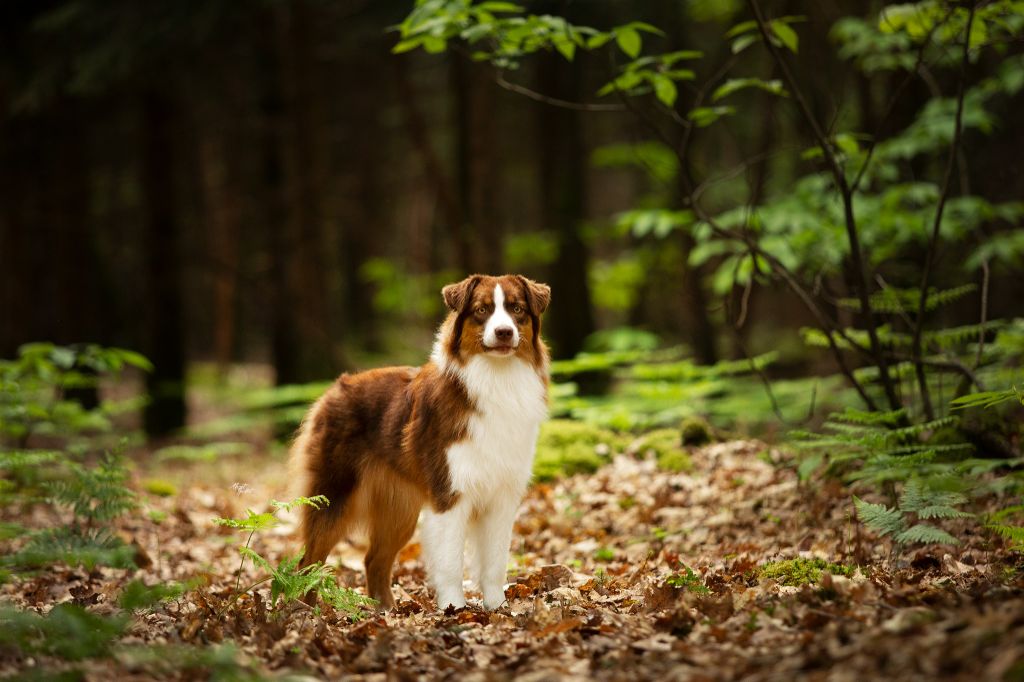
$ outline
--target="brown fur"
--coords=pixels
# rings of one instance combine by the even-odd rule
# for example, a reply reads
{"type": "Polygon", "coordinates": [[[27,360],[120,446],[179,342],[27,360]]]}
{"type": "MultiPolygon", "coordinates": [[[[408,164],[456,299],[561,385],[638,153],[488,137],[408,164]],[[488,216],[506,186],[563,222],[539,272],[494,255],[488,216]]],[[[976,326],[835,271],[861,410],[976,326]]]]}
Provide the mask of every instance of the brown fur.
{"type": "MultiPolygon", "coordinates": [[[[300,532],[306,548],[302,566],[324,561],[335,545],[353,526],[362,525],[369,531],[370,545],[365,559],[368,593],[387,609],[395,604],[390,588],[394,558],[413,534],[421,507],[430,503],[436,512],[448,511],[458,500],[459,492],[452,489],[446,458],[448,446],[467,437],[467,422],[474,407],[460,379],[430,361],[421,367],[394,367],[342,375],[309,411],[292,450],[293,476],[299,477],[302,496],[326,495],[331,505],[319,510],[304,506],[300,532]]],[[[493,286],[500,282],[506,295],[505,306],[518,326],[521,339],[516,354],[546,376],[547,351],[540,337],[540,318],[550,299],[550,288],[519,276],[490,277],[475,275],[443,289],[443,296],[450,312],[441,329],[441,342],[454,362],[462,363],[474,353],[483,353],[482,329],[493,308],[493,286]]]]}

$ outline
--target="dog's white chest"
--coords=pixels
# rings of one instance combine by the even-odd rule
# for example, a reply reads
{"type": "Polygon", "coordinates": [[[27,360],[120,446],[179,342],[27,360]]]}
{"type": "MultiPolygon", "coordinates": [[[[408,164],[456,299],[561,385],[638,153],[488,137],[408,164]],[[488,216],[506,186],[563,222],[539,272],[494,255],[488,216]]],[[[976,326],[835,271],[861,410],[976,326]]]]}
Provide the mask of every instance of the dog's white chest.
{"type": "Polygon", "coordinates": [[[520,498],[530,477],[539,428],[547,413],[544,383],[533,369],[516,358],[474,357],[461,369],[460,374],[476,407],[468,425],[468,438],[449,447],[447,458],[453,486],[475,509],[484,508],[497,495],[520,498]]]}

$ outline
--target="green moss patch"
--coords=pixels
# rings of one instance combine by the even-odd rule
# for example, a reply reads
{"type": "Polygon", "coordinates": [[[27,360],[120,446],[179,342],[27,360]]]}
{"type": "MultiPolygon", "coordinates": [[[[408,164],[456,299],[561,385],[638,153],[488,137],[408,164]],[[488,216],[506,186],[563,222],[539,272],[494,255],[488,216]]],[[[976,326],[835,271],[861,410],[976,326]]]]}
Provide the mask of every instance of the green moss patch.
{"type": "Polygon", "coordinates": [[[810,559],[796,558],[782,561],[770,562],[759,568],[757,575],[761,578],[774,580],[783,585],[792,586],[799,586],[818,582],[824,572],[849,577],[856,571],[855,567],[831,563],[819,558],[810,559]]]}
{"type": "Polygon", "coordinates": [[[612,453],[624,449],[623,439],[612,431],[592,426],[582,422],[560,419],[555,419],[542,424],[538,441],[534,469],[534,474],[537,480],[545,481],[575,474],[593,472],[608,461],[612,453]]]}
{"type": "Polygon", "coordinates": [[[654,456],[660,469],[677,473],[692,470],[692,463],[688,454],[682,449],[680,432],[674,429],[657,429],[644,435],[632,446],[636,452],[643,455],[649,454],[654,456]]]}

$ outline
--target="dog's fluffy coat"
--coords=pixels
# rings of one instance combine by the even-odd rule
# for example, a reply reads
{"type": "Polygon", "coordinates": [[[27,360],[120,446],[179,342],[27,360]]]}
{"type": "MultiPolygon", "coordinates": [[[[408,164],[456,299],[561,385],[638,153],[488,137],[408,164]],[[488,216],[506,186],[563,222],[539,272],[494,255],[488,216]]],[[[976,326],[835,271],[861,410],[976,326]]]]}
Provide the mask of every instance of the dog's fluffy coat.
{"type": "Polygon", "coordinates": [[[324,561],[336,542],[357,525],[368,531],[369,547],[365,560],[368,593],[386,608],[394,605],[390,579],[395,556],[411,537],[423,507],[422,547],[439,608],[465,606],[462,582],[464,546],[468,540],[473,558],[471,567],[487,608],[496,608],[504,599],[503,589],[513,521],[529,479],[539,426],[546,416],[548,354],[541,338],[541,317],[550,299],[550,288],[519,276],[494,277],[474,275],[441,291],[450,312],[440,329],[429,361],[421,367],[394,367],[341,376],[310,410],[293,447],[291,462],[303,496],[326,495],[331,505],[320,510],[304,507],[300,531],[306,549],[302,565],[324,561]]]}

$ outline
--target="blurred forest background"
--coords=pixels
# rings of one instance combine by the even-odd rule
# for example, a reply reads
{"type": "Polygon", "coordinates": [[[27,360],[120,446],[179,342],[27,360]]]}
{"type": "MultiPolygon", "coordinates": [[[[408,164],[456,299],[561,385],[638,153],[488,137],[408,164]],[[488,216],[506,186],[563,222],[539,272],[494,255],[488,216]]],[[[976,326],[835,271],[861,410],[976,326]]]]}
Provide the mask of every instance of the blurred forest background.
{"type": "MultiPolygon", "coordinates": [[[[827,351],[802,344],[799,329],[814,323],[813,314],[776,278],[745,286],[723,249],[694,255],[699,233],[680,228],[688,200],[676,180],[681,165],[634,107],[596,94],[618,68],[604,53],[580,51],[572,61],[548,48],[514,66],[473,61],[465,48],[392,51],[411,3],[402,1],[128,2],[12,0],[0,9],[0,357],[11,357],[26,341],[89,342],[137,349],[153,361],[146,429],[157,436],[185,423],[188,368],[223,376],[238,362],[271,367],[277,385],[328,379],[339,371],[395,362],[422,363],[442,312],[439,287],[473,272],[520,272],[550,284],[555,294],[544,327],[557,359],[581,352],[681,346],[697,366],[776,351],[765,371],[774,378],[830,373],[836,368],[827,351]]],[[[737,106],[709,108],[710,116],[732,114],[688,141],[684,170],[710,179],[701,189],[706,212],[774,210],[821,161],[806,153],[818,142],[796,106],[781,96],[777,68],[764,50],[739,49],[722,35],[750,13],[740,0],[660,0],[648,2],[535,2],[526,8],[597,28],[649,21],[664,33],[642,35],[654,51],[703,50],[696,81],[721,84],[723,63],[764,80],[731,96],[737,106]]],[[[951,194],[979,200],[948,218],[960,231],[936,250],[932,282],[976,287],[935,315],[943,325],[977,324],[984,261],[988,320],[1020,314],[1021,247],[1004,238],[1018,225],[1024,133],[1014,114],[1021,108],[1019,46],[1010,41],[971,60],[966,79],[974,84],[1003,67],[1011,80],[969,109],[951,194]],[[1006,241],[992,270],[977,251],[996,233],[1006,241]]],[[[934,99],[954,97],[957,85],[955,33],[950,33],[933,63],[913,63],[914,36],[894,48],[875,27],[881,4],[834,0],[816,3],[772,2],[772,17],[799,15],[799,56],[790,66],[813,114],[830,131],[865,131],[861,139],[886,140],[913,126],[934,99]],[[903,62],[877,65],[886,54],[903,62]]],[[[916,219],[890,221],[864,248],[879,274],[904,287],[917,284],[944,154],[939,143],[894,162],[913,187],[861,218],[871,230],[899,211],[916,219]]],[[[810,277],[840,318],[853,320],[835,300],[853,294],[854,275],[836,238],[839,267],[810,277]]],[[[811,227],[820,216],[791,207],[782,220],[811,227]]],[[[685,112],[686,90],[670,108],[685,112]]]]}
{"type": "Polygon", "coordinates": [[[548,0],[5,0],[0,3],[0,674],[20,679],[151,677],[261,679],[263,669],[313,671],[327,679],[372,672],[428,678],[474,672],[625,679],[791,679],[843,669],[864,678],[1024,679],[1024,373],[1024,171],[1024,4],[1018,0],[922,0],[911,4],[845,0],[548,0]],[[425,361],[443,312],[441,286],[475,272],[519,272],[553,287],[543,333],[552,348],[550,418],[540,429],[531,486],[516,528],[506,605],[498,612],[435,613],[416,541],[400,555],[401,611],[376,615],[362,595],[359,548],[345,544],[340,564],[298,568],[301,550],[288,541],[293,507],[330,501],[287,497],[283,453],[299,419],[340,371],[425,361]],[[323,610],[295,603],[316,592],[323,610]]]}

